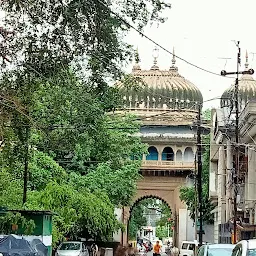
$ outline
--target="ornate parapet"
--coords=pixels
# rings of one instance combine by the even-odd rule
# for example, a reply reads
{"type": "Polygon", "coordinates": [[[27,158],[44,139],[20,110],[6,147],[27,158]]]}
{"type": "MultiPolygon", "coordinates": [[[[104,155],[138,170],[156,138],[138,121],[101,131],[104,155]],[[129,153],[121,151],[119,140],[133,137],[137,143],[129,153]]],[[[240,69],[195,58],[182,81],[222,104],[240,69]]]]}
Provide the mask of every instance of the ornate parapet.
{"type": "Polygon", "coordinates": [[[195,164],[194,162],[190,162],[166,161],[160,161],[148,160],[144,160],[146,161],[142,161],[142,164],[141,169],[144,170],[178,170],[194,170],[195,168],[195,164]]]}

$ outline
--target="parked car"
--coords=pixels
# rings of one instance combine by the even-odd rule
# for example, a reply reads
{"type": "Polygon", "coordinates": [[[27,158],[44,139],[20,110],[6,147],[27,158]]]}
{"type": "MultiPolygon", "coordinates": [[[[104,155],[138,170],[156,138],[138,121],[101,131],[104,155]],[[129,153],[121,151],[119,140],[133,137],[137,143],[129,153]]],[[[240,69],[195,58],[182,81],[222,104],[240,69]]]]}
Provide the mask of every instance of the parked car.
{"type": "Polygon", "coordinates": [[[181,245],[180,251],[179,255],[182,256],[194,256],[196,247],[198,246],[198,242],[196,241],[183,241],[181,245]]]}
{"type": "Polygon", "coordinates": [[[199,248],[197,256],[231,256],[232,254],[233,248],[234,250],[235,245],[231,244],[205,244],[207,245],[203,245],[199,248]]]}
{"type": "Polygon", "coordinates": [[[237,243],[234,248],[233,251],[232,256],[256,256],[256,239],[253,239],[249,240],[243,240],[237,243]]]}
{"type": "Polygon", "coordinates": [[[56,256],[89,256],[89,252],[85,245],[81,242],[71,241],[67,241],[69,242],[64,242],[59,246],[55,255],[56,256]]]}

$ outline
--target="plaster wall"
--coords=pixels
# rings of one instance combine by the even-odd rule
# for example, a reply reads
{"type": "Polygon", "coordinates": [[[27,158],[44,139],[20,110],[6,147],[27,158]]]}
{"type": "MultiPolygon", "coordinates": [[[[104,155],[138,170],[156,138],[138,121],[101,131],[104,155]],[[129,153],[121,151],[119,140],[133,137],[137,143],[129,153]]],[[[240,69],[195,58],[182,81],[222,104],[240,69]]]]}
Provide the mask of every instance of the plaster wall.
{"type": "MultiPolygon", "coordinates": [[[[113,234],[113,240],[116,242],[120,242],[121,244],[122,240],[122,233],[120,229],[119,231],[113,234]]],[[[116,208],[115,210],[115,214],[118,221],[122,222],[123,212],[124,211],[120,208],[116,208]]]]}
{"type": "Polygon", "coordinates": [[[219,149],[219,155],[217,179],[218,179],[218,186],[217,190],[218,200],[218,224],[224,223],[225,221],[226,215],[225,210],[226,212],[226,204],[225,191],[226,187],[225,180],[225,171],[224,171],[226,168],[224,160],[225,150],[224,152],[224,147],[222,144],[219,149]]]}

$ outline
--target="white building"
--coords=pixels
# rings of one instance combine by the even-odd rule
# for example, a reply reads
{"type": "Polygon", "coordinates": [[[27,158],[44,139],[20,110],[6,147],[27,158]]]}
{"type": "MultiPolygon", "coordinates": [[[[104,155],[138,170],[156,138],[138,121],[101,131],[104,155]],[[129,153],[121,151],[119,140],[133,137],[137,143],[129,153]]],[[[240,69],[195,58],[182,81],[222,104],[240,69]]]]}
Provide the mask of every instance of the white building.
{"type": "MultiPolygon", "coordinates": [[[[237,219],[237,240],[252,238],[256,236],[256,178],[256,106],[256,82],[251,75],[245,74],[239,80],[239,91],[238,95],[239,101],[239,144],[235,144],[235,133],[234,96],[235,86],[233,85],[224,92],[221,99],[221,108],[212,110],[212,118],[210,164],[210,183],[209,192],[210,198],[216,206],[214,213],[214,241],[224,243],[233,241],[232,236],[233,233],[234,209],[235,170],[238,170],[237,183],[237,204],[238,208],[237,219]],[[239,152],[239,158],[238,163],[236,160],[235,147],[238,146],[239,152]]],[[[246,56],[245,70],[248,70],[248,56],[246,56]]]]}

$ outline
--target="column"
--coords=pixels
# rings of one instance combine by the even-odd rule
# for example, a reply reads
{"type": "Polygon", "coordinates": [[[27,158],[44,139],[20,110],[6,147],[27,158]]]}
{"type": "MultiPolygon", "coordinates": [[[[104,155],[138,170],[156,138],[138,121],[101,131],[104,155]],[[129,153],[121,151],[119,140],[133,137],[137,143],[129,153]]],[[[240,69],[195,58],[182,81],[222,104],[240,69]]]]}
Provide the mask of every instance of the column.
{"type": "Polygon", "coordinates": [[[248,187],[247,194],[247,199],[250,203],[255,200],[256,200],[256,188],[255,190],[256,184],[256,179],[255,162],[255,151],[251,149],[248,149],[248,184],[247,189],[248,187]]]}

